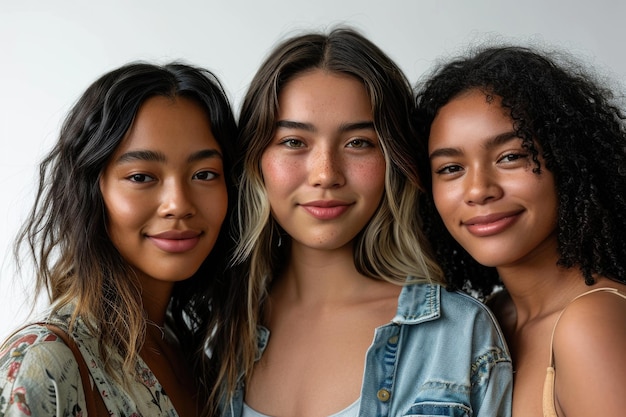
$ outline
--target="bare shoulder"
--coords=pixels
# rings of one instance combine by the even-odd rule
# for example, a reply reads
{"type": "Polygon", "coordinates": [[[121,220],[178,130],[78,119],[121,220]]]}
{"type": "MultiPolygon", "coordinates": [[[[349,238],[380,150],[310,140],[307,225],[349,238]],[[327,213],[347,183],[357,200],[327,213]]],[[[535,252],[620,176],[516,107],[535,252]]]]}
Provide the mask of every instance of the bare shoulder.
{"type": "Polygon", "coordinates": [[[623,378],[626,372],[626,299],[607,291],[598,291],[584,296],[571,303],[564,311],[554,333],[554,355],[556,374],[556,396],[564,414],[568,416],[588,415],[621,416],[626,406],[626,387],[623,383],[623,378]]]}
{"type": "MultiPolygon", "coordinates": [[[[582,349],[586,347],[593,347],[594,351],[609,349],[618,342],[626,343],[626,299],[613,292],[605,291],[598,291],[579,298],[566,307],[555,330],[555,348],[558,349],[559,345],[564,344],[569,345],[574,344],[582,349]]],[[[569,353],[577,351],[570,346],[566,349],[569,353]]],[[[625,345],[620,345],[622,349],[625,345]]]]}
{"type": "MultiPolygon", "coordinates": [[[[622,332],[626,333],[626,293],[620,294],[616,291],[598,291],[580,297],[567,306],[562,315],[555,332],[555,337],[566,339],[572,342],[576,341],[581,342],[591,336],[600,336],[605,333],[617,336],[622,332]]],[[[589,342],[598,343],[597,339],[589,342]]]]}
{"type": "MultiPolygon", "coordinates": [[[[624,315],[626,312],[626,292],[620,292],[612,288],[602,291],[597,291],[583,296],[571,302],[564,310],[559,327],[574,324],[580,321],[584,323],[598,319],[607,324],[620,322],[623,323],[626,319],[624,315]]],[[[603,323],[595,323],[596,325],[603,323]]]]}

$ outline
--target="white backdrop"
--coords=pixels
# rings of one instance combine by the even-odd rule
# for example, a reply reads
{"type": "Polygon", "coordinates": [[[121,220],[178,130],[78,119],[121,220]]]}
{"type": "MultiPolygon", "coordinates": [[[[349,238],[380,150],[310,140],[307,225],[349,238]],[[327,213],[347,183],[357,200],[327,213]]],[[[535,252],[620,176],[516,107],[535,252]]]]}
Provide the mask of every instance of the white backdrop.
{"type": "Polygon", "coordinates": [[[523,43],[543,43],[567,49],[619,82],[626,80],[626,55],[624,51],[626,4],[623,0],[568,1],[546,0],[319,0],[216,1],[112,0],[97,2],[32,0],[17,2],[0,0],[0,136],[1,140],[0,165],[0,338],[25,319],[32,303],[30,270],[18,277],[11,254],[14,236],[32,203],[37,163],[56,139],[61,121],[73,103],[87,86],[103,73],[132,60],[148,60],[160,63],[180,59],[212,69],[225,85],[236,111],[250,79],[268,50],[280,39],[302,29],[322,29],[343,22],[359,29],[395,59],[413,83],[441,57],[453,54],[469,43],[495,37],[523,43]]]}

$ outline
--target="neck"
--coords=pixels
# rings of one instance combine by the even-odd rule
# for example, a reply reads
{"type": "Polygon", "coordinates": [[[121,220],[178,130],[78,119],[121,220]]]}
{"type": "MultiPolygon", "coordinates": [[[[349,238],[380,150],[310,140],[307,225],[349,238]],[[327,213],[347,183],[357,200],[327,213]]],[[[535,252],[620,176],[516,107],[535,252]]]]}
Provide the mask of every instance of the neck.
{"type": "Polygon", "coordinates": [[[515,307],[518,324],[559,311],[577,294],[584,290],[586,286],[580,272],[576,267],[567,269],[557,266],[555,257],[551,262],[536,263],[504,268],[498,268],[498,272],[508,292],[515,307]]]}
{"type": "Polygon", "coordinates": [[[282,295],[295,301],[304,303],[331,304],[336,302],[343,303],[348,298],[354,296],[364,287],[364,283],[375,281],[359,273],[354,264],[352,245],[330,251],[324,251],[293,245],[289,261],[284,271],[279,278],[272,292],[280,291],[282,295]]]}
{"type": "Polygon", "coordinates": [[[165,282],[167,283],[152,281],[149,286],[142,282],[142,298],[143,306],[147,320],[163,328],[165,321],[165,316],[171,297],[173,287],[173,283],[165,282]]]}

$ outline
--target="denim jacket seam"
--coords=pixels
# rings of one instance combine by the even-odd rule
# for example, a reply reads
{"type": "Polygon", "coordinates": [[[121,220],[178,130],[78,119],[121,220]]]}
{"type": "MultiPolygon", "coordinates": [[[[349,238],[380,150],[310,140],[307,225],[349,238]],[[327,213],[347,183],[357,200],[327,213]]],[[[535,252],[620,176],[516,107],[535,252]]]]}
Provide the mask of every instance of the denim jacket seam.
{"type": "Polygon", "coordinates": [[[479,382],[488,380],[492,369],[499,363],[505,362],[506,363],[510,363],[511,361],[507,353],[498,347],[492,347],[485,353],[477,357],[471,366],[471,372],[470,379],[472,390],[483,386],[485,382],[481,383],[479,382]]]}

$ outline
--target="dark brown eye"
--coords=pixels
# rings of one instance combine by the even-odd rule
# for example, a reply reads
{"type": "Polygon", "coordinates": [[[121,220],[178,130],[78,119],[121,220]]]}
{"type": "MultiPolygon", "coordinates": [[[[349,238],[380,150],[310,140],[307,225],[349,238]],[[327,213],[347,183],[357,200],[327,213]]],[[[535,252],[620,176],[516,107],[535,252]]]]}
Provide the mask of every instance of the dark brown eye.
{"type": "Polygon", "coordinates": [[[204,180],[208,181],[216,178],[220,175],[216,173],[211,171],[200,171],[193,176],[193,179],[204,180]]]}
{"type": "Polygon", "coordinates": [[[143,174],[139,173],[138,174],[134,174],[129,177],[128,179],[133,182],[137,182],[140,183],[152,181],[155,179],[147,174],[143,174]]]}

